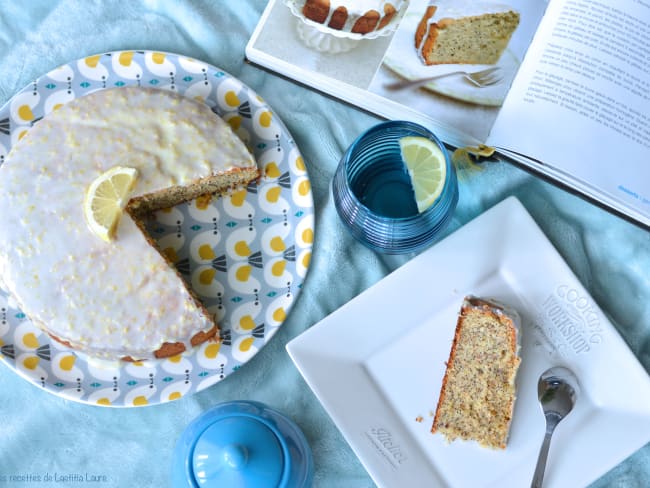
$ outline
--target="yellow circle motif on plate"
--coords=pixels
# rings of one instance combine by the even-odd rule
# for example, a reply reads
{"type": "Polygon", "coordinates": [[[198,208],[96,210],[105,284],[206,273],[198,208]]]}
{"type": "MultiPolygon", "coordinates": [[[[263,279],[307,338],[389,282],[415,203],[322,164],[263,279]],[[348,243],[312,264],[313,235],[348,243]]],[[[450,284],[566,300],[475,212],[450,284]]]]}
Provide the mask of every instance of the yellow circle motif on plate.
{"type": "Polygon", "coordinates": [[[277,252],[281,252],[285,250],[286,249],[286,245],[284,241],[281,237],[277,236],[271,239],[270,243],[270,247],[273,251],[277,252]]]}
{"type": "Polygon", "coordinates": [[[235,244],[234,248],[235,252],[238,256],[246,257],[251,255],[251,251],[248,245],[245,241],[239,241],[235,244]]]}
{"type": "Polygon", "coordinates": [[[27,122],[31,121],[35,118],[29,105],[23,105],[18,108],[18,109],[17,113],[21,119],[27,122]]]}
{"type": "Polygon", "coordinates": [[[133,58],[134,53],[129,51],[124,51],[119,54],[119,63],[123,66],[130,66],[131,63],[133,58]]]}
{"type": "Polygon", "coordinates": [[[71,371],[73,368],[76,360],[76,356],[72,355],[67,355],[60,359],[59,364],[60,368],[65,371],[71,371]]]}
{"type": "Polygon", "coordinates": [[[306,169],[304,162],[304,160],[302,156],[298,156],[295,161],[295,165],[297,169],[301,171],[305,171],[306,169]]]}
{"type": "Polygon", "coordinates": [[[305,179],[306,180],[301,181],[298,186],[298,192],[301,196],[305,196],[308,195],[311,190],[311,185],[309,180],[305,179]]]}
{"type": "Polygon", "coordinates": [[[265,167],[265,175],[270,178],[278,178],[281,174],[277,164],[275,161],[273,161],[268,163],[265,167]]]}
{"type": "Polygon", "coordinates": [[[36,369],[39,363],[39,358],[36,356],[29,356],[23,360],[23,364],[26,369],[32,370],[36,369]]]}
{"type": "Polygon", "coordinates": [[[199,248],[198,253],[200,258],[206,260],[213,260],[216,256],[211,246],[207,244],[202,244],[199,248]]]}
{"type": "Polygon", "coordinates": [[[216,342],[218,343],[212,343],[205,347],[204,354],[207,358],[212,359],[216,358],[219,353],[219,351],[221,346],[221,342],[216,342]]]}
{"type": "Polygon", "coordinates": [[[267,128],[271,126],[272,118],[272,113],[268,111],[264,111],[260,114],[259,118],[259,122],[262,127],[267,128]]]}
{"type": "Polygon", "coordinates": [[[163,64],[165,60],[165,54],[157,52],[156,52],[152,54],[152,61],[157,64],[163,64]]]}
{"type": "Polygon", "coordinates": [[[213,281],[216,274],[216,270],[212,268],[209,268],[202,271],[199,276],[199,282],[204,285],[210,285],[213,281]]]}
{"type": "Polygon", "coordinates": [[[279,261],[278,261],[272,265],[272,274],[277,277],[282,276],[286,268],[286,261],[282,260],[281,260],[279,261]]]}
{"type": "Polygon", "coordinates": [[[240,102],[238,98],[236,93],[233,91],[228,91],[225,95],[224,99],[226,103],[230,106],[234,107],[238,107],[240,104],[240,102]]]}
{"type": "Polygon", "coordinates": [[[140,406],[147,405],[148,403],[148,401],[146,397],[141,395],[142,396],[138,396],[133,399],[133,405],[136,406],[140,406]]]}
{"type": "Polygon", "coordinates": [[[244,202],[246,197],[246,193],[247,193],[245,189],[239,191],[233,192],[230,198],[233,205],[234,206],[238,207],[242,206],[244,202]]]}
{"type": "Polygon", "coordinates": [[[244,265],[237,269],[236,273],[236,277],[239,281],[244,282],[248,281],[252,271],[252,267],[249,265],[244,265]]]}
{"type": "Polygon", "coordinates": [[[256,325],[254,321],[250,315],[246,315],[241,318],[239,323],[241,328],[244,330],[250,330],[254,329],[256,325]]]}
{"type": "Polygon", "coordinates": [[[30,332],[23,335],[23,342],[25,346],[31,349],[35,349],[39,347],[39,343],[35,335],[35,334],[30,332]]]}
{"type": "Polygon", "coordinates": [[[179,354],[167,358],[169,359],[167,360],[173,363],[179,363],[183,357],[179,354]]]}
{"type": "Polygon", "coordinates": [[[279,308],[274,311],[272,315],[273,319],[277,321],[279,323],[283,323],[286,318],[286,313],[284,309],[285,308],[279,308]]]}
{"type": "Polygon", "coordinates": [[[239,348],[242,352],[246,352],[250,349],[253,344],[255,338],[249,337],[241,341],[240,345],[239,343],[239,348]]]}
{"type": "Polygon", "coordinates": [[[280,189],[279,185],[268,190],[267,194],[266,195],[267,200],[272,203],[276,203],[279,199],[281,192],[281,187],[280,189]]]}
{"type": "Polygon", "coordinates": [[[207,209],[212,200],[212,195],[208,194],[204,195],[202,195],[196,198],[196,208],[200,210],[204,210],[207,209]]]}
{"type": "Polygon", "coordinates": [[[95,55],[93,56],[86,57],[84,61],[86,65],[92,68],[96,68],[101,57],[101,55],[95,55]]]}
{"type": "Polygon", "coordinates": [[[304,243],[310,244],[313,243],[314,237],[314,233],[312,228],[308,228],[303,231],[301,236],[304,243]]]}

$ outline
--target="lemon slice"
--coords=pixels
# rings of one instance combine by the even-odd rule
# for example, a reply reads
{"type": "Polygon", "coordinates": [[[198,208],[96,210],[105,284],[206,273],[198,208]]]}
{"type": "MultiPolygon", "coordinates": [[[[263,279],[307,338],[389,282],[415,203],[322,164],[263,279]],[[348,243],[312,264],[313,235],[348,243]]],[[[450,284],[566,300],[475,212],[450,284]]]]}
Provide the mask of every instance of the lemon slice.
{"type": "Polygon", "coordinates": [[[91,230],[102,239],[109,242],[114,238],[116,229],[124,208],[128,202],[129,196],[135,185],[137,178],[137,169],[128,167],[116,166],[103,173],[92,182],[88,188],[84,201],[84,211],[86,219],[91,230]]]}
{"type": "Polygon", "coordinates": [[[416,202],[419,214],[430,207],[442,192],[446,178],[446,161],[443,153],[437,144],[425,137],[409,136],[400,139],[401,156],[406,166],[415,194],[416,202]]]}

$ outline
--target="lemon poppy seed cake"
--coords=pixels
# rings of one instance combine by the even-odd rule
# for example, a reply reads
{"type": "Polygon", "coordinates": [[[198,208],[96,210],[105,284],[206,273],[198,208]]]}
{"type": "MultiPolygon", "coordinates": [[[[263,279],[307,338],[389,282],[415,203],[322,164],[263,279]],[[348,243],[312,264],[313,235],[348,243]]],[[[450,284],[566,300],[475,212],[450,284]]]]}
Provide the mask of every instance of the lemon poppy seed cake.
{"type": "Polygon", "coordinates": [[[459,315],[431,431],[442,433],[449,442],[458,439],[477,441],[482,446],[498,449],[506,447],[516,395],[515,380],[520,361],[518,354],[519,344],[519,317],[517,312],[491,300],[470,296],[464,299],[459,315]]]}
{"type": "Polygon", "coordinates": [[[211,338],[218,338],[218,325],[178,273],[143,230],[145,213],[252,181],[259,173],[253,156],[228,125],[205,104],[165,90],[127,87],[98,91],[73,100],[40,119],[13,147],[0,168],[0,207],[4,210],[0,223],[0,280],[32,322],[57,340],[80,352],[106,359],[142,359],[171,356],[211,338]],[[100,219],[102,208],[92,206],[100,200],[113,198],[126,184],[131,193],[124,198],[124,208],[113,228],[103,229],[92,218],[100,219]],[[92,192],[96,200],[87,202],[92,192]]]}
{"type": "Polygon", "coordinates": [[[418,25],[415,35],[415,47],[422,62],[427,65],[450,64],[496,64],[509,43],[511,37],[519,24],[520,14],[507,5],[478,1],[450,1],[438,0],[430,3],[418,25]]]}

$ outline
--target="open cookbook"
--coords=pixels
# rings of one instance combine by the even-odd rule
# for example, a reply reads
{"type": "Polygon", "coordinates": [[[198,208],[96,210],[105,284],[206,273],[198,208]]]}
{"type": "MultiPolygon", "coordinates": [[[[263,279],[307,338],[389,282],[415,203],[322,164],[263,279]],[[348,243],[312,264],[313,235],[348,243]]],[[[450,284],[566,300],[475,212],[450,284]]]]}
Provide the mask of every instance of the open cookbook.
{"type": "MultiPolygon", "coordinates": [[[[461,0],[413,0],[405,3],[384,29],[365,35],[335,31],[304,17],[294,1],[270,0],[247,46],[246,55],[250,61],[378,115],[393,119],[408,119],[426,126],[452,147],[487,145],[496,148],[497,154],[565,186],[646,228],[650,227],[650,64],[650,0],[501,0],[497,3],[461,0]],[[454,62],[457,58],[436,57],[436,45],[445,39],[434,31],[445,25],[461,26],[469,18],[498,13],[515,15],[516,21],[505,34],[505,44],[491,60],[482,47],[469,64],[454,62]],[[499,82],[479,87],[458,72],[477,72],[493,67],[499,82]],[[433,77],[447,74],[417,87],[395,90],[389,86],[399,81],[433,77]],[[425,28],[425,42],[416,47],[416,32],[425,28]]],[[[455,46],[443,46],[448,54],[455,46]]]]}

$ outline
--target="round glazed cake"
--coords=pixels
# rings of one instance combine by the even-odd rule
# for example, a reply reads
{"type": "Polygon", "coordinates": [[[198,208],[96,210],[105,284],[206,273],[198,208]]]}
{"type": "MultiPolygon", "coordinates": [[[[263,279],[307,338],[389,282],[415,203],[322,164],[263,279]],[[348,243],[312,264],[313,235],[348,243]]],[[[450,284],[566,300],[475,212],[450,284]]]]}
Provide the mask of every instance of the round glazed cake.
{"type": "Polygon", "coordinates": [[[364,35],[384,29],[403,7],[408,6],[408,0],[286,0],[290,4],[307,19],[335,30],[364,35]]]}
{"type": "Polygon", "coordinates": [[[105,359],[143,359],[175,355],[210,338],[218,338],[218,326],[172,265],[143,231],[144,213],[250,181],[259,175],[255,159],[228,125],[204,104],[165,90],[128,87],[98,91],[72,101],[51,112],[38,122],[16,143],[0,168],[0,204],[4,210],[0,223],[0,279],[33,323],[72,349],[105,359]],[[135,168],[139,174],[132,196],[118,225],[115,238],[106,243],[90,230],[85,220],[83,207],[86,190],[97,177],[115,166],[135,168]]]}

